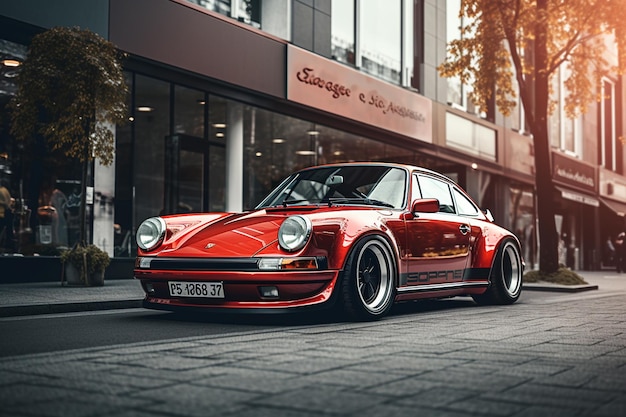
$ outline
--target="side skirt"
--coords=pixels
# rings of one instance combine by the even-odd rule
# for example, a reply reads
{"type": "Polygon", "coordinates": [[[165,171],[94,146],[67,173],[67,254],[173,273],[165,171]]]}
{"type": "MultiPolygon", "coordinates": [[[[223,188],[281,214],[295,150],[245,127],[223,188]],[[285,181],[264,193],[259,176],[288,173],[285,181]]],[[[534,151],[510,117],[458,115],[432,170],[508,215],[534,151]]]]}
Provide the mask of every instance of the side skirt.
{"type": "Polygon", "coordinates": [[[397,289],[397,294],[406,294],[428,292],[451,291],[467,289],[484,288],[488,287],[490,281],[486,280],[482,281],[475,280],[475,281],[451,283],[431,284],[427,284],[412,286],[401,287],[397,289]]]}

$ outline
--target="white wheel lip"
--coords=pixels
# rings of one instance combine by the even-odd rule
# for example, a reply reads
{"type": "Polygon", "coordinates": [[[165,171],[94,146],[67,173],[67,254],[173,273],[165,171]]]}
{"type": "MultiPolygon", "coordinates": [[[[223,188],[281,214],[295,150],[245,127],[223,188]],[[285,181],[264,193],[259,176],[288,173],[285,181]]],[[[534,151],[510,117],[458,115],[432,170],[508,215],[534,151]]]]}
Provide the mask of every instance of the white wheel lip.
{"type": "Polygon", "coordinates": [[[373,240],[366,243],[359,252],[357,259],[356,287],[358,295],[363,307],[371,314],[379,314],[385,311],[390,303],[394,301],[389,299],[389,294],[393,291],[394,281],[394,270],[390,250],[385,244],[376,240],[373,240]],[[368,302],[364,299],[363,292],[361,291],[360,272],[360,267],[363,256],[369,250],[374,254],[378,262],[378,265],[381,270],[380,281],[376,295],[372,301],[368,302]]]}
{"type": "Polygon", "coordinates": [[[521,257],[517,248],[513,243],[507,242],[503,248],[499,267],[501,268],[501,277],[504,289],[509,297],[514,298],[520,293],[522,284],[523,265],[522,264],[521,257]]]}

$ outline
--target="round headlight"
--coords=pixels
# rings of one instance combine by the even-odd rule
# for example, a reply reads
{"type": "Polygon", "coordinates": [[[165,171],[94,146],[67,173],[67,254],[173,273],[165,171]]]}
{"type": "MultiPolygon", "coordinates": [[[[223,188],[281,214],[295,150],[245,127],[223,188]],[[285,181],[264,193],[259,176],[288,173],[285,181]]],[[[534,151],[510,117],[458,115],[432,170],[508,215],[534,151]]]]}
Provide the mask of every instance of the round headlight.
{"type": "Polygon", "coordinates": [[[304,247],[308,240],[311,233],[312,227],[310,220],[308,218],[301,216],[291,216],[286,219],[279,228],[278,237],[280,246],[284,249],[291,252],[296,251],[304,247]]]}
{"type": "Polygon", "coordinates": [[[137,245],[142,249],[148,251],[155,249],[162,241],[165,235],[166,229],[165,221],[159,217],[147,218],[144,222],[142,222],[137,231],[136,238],[137,245]]]}

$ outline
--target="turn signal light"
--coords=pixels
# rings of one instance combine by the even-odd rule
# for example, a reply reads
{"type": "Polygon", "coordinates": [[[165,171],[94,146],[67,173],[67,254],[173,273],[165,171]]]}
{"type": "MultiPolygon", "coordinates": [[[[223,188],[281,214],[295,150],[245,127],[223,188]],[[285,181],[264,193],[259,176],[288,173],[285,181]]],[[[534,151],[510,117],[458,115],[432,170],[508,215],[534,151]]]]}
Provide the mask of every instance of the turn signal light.
{"type": "Polygon", "coordinates": [[[313,269],[316,270],[319,268],[318,263],[316,258],[302,257],[304,258],[260,258],[258,265],[259,269],[264,270],[309,270],[313,269]]]}

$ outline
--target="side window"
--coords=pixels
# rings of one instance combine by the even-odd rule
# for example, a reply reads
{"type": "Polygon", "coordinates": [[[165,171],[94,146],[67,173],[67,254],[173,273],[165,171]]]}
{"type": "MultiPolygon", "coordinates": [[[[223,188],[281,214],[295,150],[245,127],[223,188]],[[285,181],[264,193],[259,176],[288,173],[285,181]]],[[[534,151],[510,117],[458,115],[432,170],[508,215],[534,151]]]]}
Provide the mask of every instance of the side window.
{"type": "Polygon", "coordinates": [[[463,193],[457,189],[453,188],[454,195],[457,206],[457,210],[460,215],[472,216],[476,216],[479,212],[477,207],[475,206],[473,202],[468,199],[463,193]]]}
{"type": "Polygon", "coordinates": [[[419,183],[422,193],[422,198],[435,198],[439,200],[439,212],[448,213],[455,213],[452,197],[449,185],[442,181],[430,177],[420,176],[419,179],[419,183]]]}

